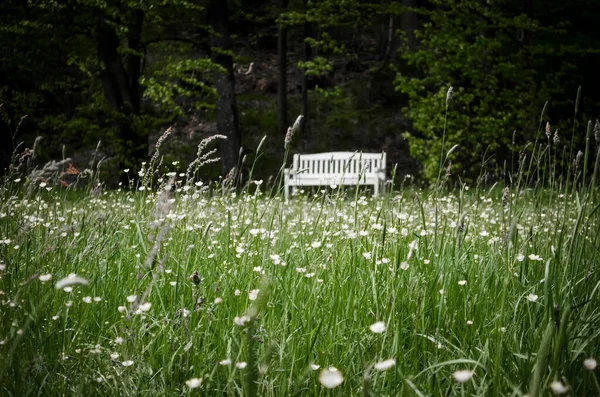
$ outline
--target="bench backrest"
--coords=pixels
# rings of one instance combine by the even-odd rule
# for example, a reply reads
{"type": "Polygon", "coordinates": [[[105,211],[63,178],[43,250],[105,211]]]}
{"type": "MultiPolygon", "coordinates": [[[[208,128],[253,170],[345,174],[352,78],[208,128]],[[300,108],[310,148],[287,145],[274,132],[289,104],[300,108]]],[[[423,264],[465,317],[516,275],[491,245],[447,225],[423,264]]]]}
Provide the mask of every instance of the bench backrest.
{"type": "Polygon", "coordinates": [[[382,171],[385,172],[386,162],[386,153],[334,152],[325,152],[327,153],[307,154],[294,154],[292,169],[297,172],[300,171],[306,174],[342,175],[369,174],[374,174],[382,171]]]}

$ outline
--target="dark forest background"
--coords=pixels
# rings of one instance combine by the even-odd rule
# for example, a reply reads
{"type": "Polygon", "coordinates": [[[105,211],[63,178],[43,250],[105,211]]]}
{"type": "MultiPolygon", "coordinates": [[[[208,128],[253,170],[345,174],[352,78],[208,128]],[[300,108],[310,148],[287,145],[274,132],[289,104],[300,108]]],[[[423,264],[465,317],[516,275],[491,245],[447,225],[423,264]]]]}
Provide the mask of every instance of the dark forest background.
{"type": "Polygon", "coordinates": [[[563,152],[565,162],[584,145],[588,122],[600,116],[600,2],[596,0],[405,0],[401,1],[317,0],[220,0],[198,1],[172,0],[4,0],[0,2],[0,163],[5,170],[13,153],[29,155],[37,136],[35,160],[38,164],[68,156],[79,170],[90,166],[90,159],[104,157],[101,174],[108,183],[121,180],[126,167],[134,171],[148,158],[158,138],[170,126],[173,132],[161,148],[167,165],[178,160],[183,169],[194,159],[199,141],[218,132],[229,138],[218,143],[222,162],[205,168],[203,178],[215,178],[252,165],[254,152],[264,135],[268,135],[255,174],[258,180],[277,173],[283,157],[283,142],[287,129],[300,113],[306,116],[291,148],[295,153],[345,150],[387,151],[389,165],[398,164],[398,176],[417,174],[425,180],[435,178],[441,151],[455,145],[450,172],[466,181],[480,175],[483,162],[491,178],[500,178],[503,169],[514,166],[516,152],[540,137],[563,152]],[[446,110],[448,114],[444,149],[441,142],[446,110]],[[453,86],[452,100],[446,101],[448,87],[453,86]]]}

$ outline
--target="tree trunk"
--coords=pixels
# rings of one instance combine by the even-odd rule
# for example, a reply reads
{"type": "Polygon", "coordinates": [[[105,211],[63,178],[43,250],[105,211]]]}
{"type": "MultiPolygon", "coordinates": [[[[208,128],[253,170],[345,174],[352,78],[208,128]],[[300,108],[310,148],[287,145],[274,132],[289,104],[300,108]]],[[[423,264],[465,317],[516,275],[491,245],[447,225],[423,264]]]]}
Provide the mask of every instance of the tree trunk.
{"type": "MultiPolygon", "coordinates": [[[[417,13],[409,10],[402,13],[401,20],[401,25],[407,39],[408,43],[408,47],[410,51],[414,51],[418,44],[415,32],[418,28],[419,21],[417,13]]],[[[403,0],[402,3],[404,7],[414,8],[418,6],[418,0],[403,0]]]]}
{"type": "MultiPolygon", "coordinates": [[[[11,157],[14,149],[13,144],[13,132],[9,124],[9,114],[7,114],[5,109],[2,109],[3,105],[4,104],[0,103],[0,172],[3,176],[9,174],[6,172],[10,164],[11,157]]],[[[0,77],[0,86],[2,86],[2,77],[0,77]]],[[[0,66],[0,70],[2,70],[1,65],[0,66]]]]}
{"type": "MultiPolygon", "coordinates": [[[[226,0],[211,0],[208,7],[207,18],[213,29],[211,40],[212,54],[213,61],[225,69],[224,73],[214,72],[214,82],[218,97],[216,106],[217,128],[218,132],[228,138],[220,146],[221,151],[222,171],[223,176],[227,175],[232,169],[238,166],[241,137],[235,92],[235,86],[232,57],[226,53],[231,50],[228,26],[228,6],[226,0]]],[[[241,171],[237,168],[236,174],[241,171]]]]}
{"type": "Polygon", "coordinates": [[[483,40],[483,45],[480,52],[480,59],[481,69],[486,72],[489,72],[490,66],[488,60],[488,53],[489,55],[488,46],[488,42],[491,37],[491,33],[487,26],[487,22],[484,16],[485,12],[488,8],[486,0],[479,0],[480,6],[479,10],[482,14],[479,19],[479,32],[480,36],[483,40]]]}
{"type": "MultiPolygon", "coordinates": [[[[287,28],[280,25],[278,35],[278,66],[279,70],[278,99],[278,132],[282,137],[286,134],[288,126],[287,111],[288,113],[287,94],[287,28]]],[[[288,0],[280,0],[280,14],[286,11],[288,4],[288,0]]]]}
{"type": "Polygon", "coordinates": [[[131,93],[132,106],[135,112],[139,114],[141,110],[141,91],[139,81],[142,72],[141,68],[142,62],[142,46],[141,37],[144,18],[144,14],[142,10],[132,10],[130,26],[127,37],[128,45],[130,52],[127,56],[127,70],[129,78],[129,85],[131,93]]]}
{"type": "MultiPolygon", "coordinates": [[[[123,64],[123,59],[118,50],[121,43],[114,29],[100,16],[97,20],[97,49],[100,62],[102,66],[101,77],[104,93],[109,107],[112,111],[112,126],[121,142],[118,151],[118,159],[121,167],[139,167],[139,163],[145,159],[148,153],[148,141],[147,134],[143,131],[136,131],[134,117],[140,115],[141,92],[139,86],[139,81],[141,70],[140,66],[141,60],[139,53],[129,56],[128,71],[123,64]]],[[[143,19],[143,11],[133,11],[135,23],[130,26],[129,39],[128,43],[134,52],[139,49],[143,19]]]]}
{"type": "Polygon", "coordinates": [[[387,32],[385,38],[384,37],[385,43],[385,50],[383,54],[382,60],[382,64],[381,68],[385,68],[390,59],[393,47],[394,29],[394,18],[392,14],[388,14],[387,32]]]}
{"type": "MultiPolygon", "coordinates": [[[[304,117],[302,122],[300,126],[300,132],[301,136],[305,136],[308,129],[309,112],[308,105],[308,79],[305,68],[303,69],[302,76],[302,113],[304,117]]],[[[308,62],[311,57],[311,48],[308,42],[304,39],[303,46],[303,62],[308,62]]],[[[311,37],[312,33],[310,24],[307,19],[304,23],[304,35],[303,35],[305,39],[311,37]]],[[[308,14],[308,0],[304,0],[304,5],[305,13],[308,14]]]]}

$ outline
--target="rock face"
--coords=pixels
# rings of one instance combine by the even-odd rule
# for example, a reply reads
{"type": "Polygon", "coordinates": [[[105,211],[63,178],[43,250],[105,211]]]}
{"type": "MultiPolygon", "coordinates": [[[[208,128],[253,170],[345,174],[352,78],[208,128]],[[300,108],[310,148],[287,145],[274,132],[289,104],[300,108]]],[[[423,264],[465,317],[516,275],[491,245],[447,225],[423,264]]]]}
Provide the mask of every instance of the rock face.
{"type": "Polygon", "coordinates": [[[266,94],[275,94],[277,91],[277,81],[273,79],[263,78],[262,78],[256,82],[256,88],[259,93],[266,94]]]}

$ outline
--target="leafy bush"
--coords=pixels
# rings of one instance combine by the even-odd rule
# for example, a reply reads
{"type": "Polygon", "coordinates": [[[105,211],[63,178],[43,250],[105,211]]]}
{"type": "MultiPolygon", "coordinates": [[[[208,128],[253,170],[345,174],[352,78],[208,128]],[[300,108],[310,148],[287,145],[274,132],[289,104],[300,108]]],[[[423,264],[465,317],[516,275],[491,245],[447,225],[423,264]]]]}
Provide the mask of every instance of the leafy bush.
{"type": "Polygon", "coordinates": [[[413,121],[414,133],[404,133],[410,145],[411,154],[423,163],[423,176],[429,179],[437,177],[439,161],[442,152],[457,144],[459,148],[452,155],[461,162],[454,166],[454,173],[460,172],[465,179],[476,176],[480,170],[482,156],[486,155],[487,161],[500,165],[507,159],[515,126],[519,129],[516,136],[523,137],[536,130],[536,120],[530,116],[542,107],[544,99],[535,95],[542,89],[537,81],[540,77],[531,67],[531,50],[526,44],[529,33],[537,29],[537,21],[525,16],[511,15],[501,3],[484,4],[476,0],[463,0],[443,1],[435,0],[436,11],[420,11],[427,21],[417,33],[421,46],[414,52],[404,51],[402,56],[410,70],[404,71],[398,69],[395,81],[396,89],[408,96],[409,102],[404,111],[413,121]],[[449,85],[456,87],[454,96],[447,109],[445,99],[449,85]],[[443,139],[444,125],[447,130],[443,139]],[[446,109],[449,113],[446,121],[446,109]]]}

